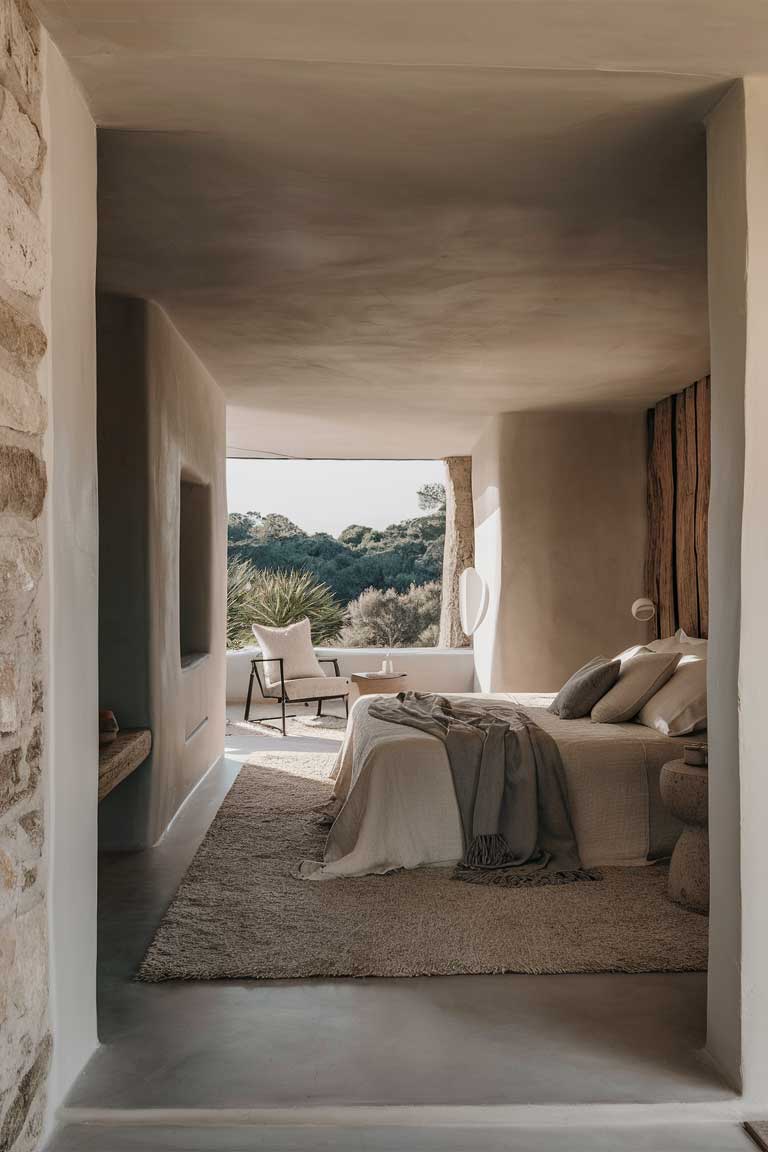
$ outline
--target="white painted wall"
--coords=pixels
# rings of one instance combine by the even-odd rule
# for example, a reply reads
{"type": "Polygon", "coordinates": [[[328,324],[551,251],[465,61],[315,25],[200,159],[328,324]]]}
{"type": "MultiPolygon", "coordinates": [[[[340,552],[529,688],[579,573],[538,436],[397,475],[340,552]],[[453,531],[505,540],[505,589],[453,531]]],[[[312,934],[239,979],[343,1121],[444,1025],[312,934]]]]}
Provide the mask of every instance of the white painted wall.
{"type": "MultiPolygon", "coordinates": [[[[339,648],[317,648],[318,656],[338,658],[341,675],[350,675],[354,672],[368,672],[377,670],[385,657],[392,660],[395,671],[407,673],[408,678],[403,687],[410,691],[468,692],[473,690],[474,668],[472,649],[421,648],[388,650],[377,648],[345,649],[339,648]]],[[[246,700],[251,658],[260,653],[257,647],[227,652],[226,669],[226,695],[228,704],[242,703],[246,700]]],[[[258,685],[254,684],[253,702],[259,702],[258,685]]],[[[333,674],[332,667],[326,666],[328,673],[333,674]]]]}
{"type": "Polygon", "coordinates": [[[744,389],[747,333],[746,284],[747,238],[745,95],[740,83],[733,87],[708,120],[709,296],[710,300],[712,471],[709,519],[709,589],[710,611],[708,660],[709,728],[709,786],[711,871],[708,1006],[708,1047],[713,1059],[736,1087],[741,1082],[741,963],[739,746],[738,691],[743,488],[744,484],[744,389]]]}
{"type": "Polygon", "coordinates": [[[556,691],[581,664],[600,653],[609,656],[648,637],[648,629],[631,618],[632,600],[645,593],[646,489],[646,426],[644,413],[619,414],[575,411],[507,413],[494,419],[473,451],[473,492],[475,508],[476,567],[490,584],[489,614],[474,638],[479,688],[485,691],[556,691]]]}
{"type": "Polygon", "coordinates": [[[84,101],[56,47],[44,33],[44,103],[48,151],[45,190],[50,248],[50,278],[44,309],[49,345],[44,367],[49,419],[45,448],[49,482],[46,516],[46,648],[47,652],[46,753],[48,787],[47,840],[49,887],[51,1022],[54,1041],[49,1090],[49,1113],[60,1102],[97,1043],[96,1022],[96,879],[98,738],[98,622],[97,615],[98,539],[96,442],[95,275],[96,252],[96,130],[84,101]]]}
{"type": "Polygon", "coordinates": [[[749,1104],[762,1110],[768,1107],[768,903],[765,886],[766,870],[765,843],[768,824],[768,772],[766,766],[765,709],[767,683],[768,617],[765,594],[768,587],[768,464],[765,447],[768,424],[768,180],[768,77],[747,77],[744,82],[746,113],[747,292],[746,325],[747,330],[744,402],[745,455],[743,495],[739,693],[741,705],[741,776],[742,1038],[743,1091],[749,1104]]]}
{"type": "Polygon", "coordinates": [[[745,457],[743,499],[740,656],[742,837],[741,842],[742,968],[742,1061],[744,1094],[750,1105],[764,1111],[768,1106],[768,900],[766,896],[766,828],[768,824],[768,773],[766,765],[765,708],[767,683],[768,617],[765,594],[768,587],[768,461],[765,448],[768,425],[768,190],[768,76],[745,78],[746,115],[747,271],[747,348],[745,382],[745,457]]]}

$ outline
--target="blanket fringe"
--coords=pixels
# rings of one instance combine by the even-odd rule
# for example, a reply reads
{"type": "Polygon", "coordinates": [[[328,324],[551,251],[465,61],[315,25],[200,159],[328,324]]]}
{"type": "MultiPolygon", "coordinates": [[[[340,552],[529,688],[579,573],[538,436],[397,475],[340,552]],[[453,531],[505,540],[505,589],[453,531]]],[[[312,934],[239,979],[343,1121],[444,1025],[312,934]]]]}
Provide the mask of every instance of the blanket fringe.
{"type": "Polygon", "coordinates": [[[542,869],[535,871],[523,871],[513,868],[489,870],[478,870],[461,865],[456,868],[453,876],[455,880],[473,884],[513,887],[542,887],[588,881],[603,881],[603,875],[600,870],[583,868],[558,871],[549,871],[542,869]]]}
{"type": "Polygon", "coordinates": [[[484,868],[491,869],[503,867],[510,859],[512,854],[506,840],[503,835],[496,833],[494,834],[476,835],[466,850],[463,862],[463,866],[467,868],[484,868]]]}

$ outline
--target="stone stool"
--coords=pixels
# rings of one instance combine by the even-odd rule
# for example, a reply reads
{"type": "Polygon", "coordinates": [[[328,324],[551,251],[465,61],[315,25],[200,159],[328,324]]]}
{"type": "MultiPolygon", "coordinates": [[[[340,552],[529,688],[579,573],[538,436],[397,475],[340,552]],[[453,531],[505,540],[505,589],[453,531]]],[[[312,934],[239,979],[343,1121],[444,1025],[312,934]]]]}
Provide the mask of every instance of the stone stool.
{"type": "Polygon", "coordinates": [[[681,759],[664,764],[660,778],[661,797],[666,806],[685,826],[673,851],[670,866],[668,893],[673,900],[693,910],[706,913],[709,907],[708,785],[708,770],[706,766],[688,765],[681,759]]]}

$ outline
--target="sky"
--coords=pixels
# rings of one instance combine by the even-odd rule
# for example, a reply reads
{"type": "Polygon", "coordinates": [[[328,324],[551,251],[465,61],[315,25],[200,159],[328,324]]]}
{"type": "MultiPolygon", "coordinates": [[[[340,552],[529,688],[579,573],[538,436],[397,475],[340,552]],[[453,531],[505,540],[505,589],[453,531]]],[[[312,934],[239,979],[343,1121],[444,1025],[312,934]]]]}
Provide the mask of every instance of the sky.
{"type": "Polygon", "coordinates": [[[281,513],[307,532],[326,532],[336,536],[349,524],[359,524],[374,528],[383,528],[398,521],[424,514],[417,505],[416,490],[425,484],[444,480],[444,464],[440,461],[346,461],[231,459],[227,461],[228,512],[281,513]]]}

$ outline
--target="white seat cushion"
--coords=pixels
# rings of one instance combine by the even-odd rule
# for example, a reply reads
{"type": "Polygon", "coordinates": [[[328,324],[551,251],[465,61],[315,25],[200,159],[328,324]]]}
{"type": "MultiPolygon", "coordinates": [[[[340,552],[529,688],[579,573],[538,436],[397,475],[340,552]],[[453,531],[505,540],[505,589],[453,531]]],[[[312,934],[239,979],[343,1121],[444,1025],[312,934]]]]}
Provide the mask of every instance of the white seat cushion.
{"type": "Polygon", "coordinates": [[[274,628],[253,624],[252,630],[258,642],[263,657],[270,662],[263,665],[265,676],[269,684],[280,683],[280,670],[276,659],[283,658],[283,675],[286,681],[306,677],[323,677],[323,670],[318,661],[312,646],[310,624],[310,620],[306,618],[284,628],[274,628]]]}
{"type": "MultiPolygon", "coordinates": [[[[350,689],[350,679],[343,676],[320,676],[286,680],[285,685],[286,699],[291,700],[325,698],[335,696],[340,696],[348,694],[350,689]]],[[[280,694],[280,681],[269,683],[269,690],[276,695],[280,694]]]]}

